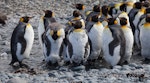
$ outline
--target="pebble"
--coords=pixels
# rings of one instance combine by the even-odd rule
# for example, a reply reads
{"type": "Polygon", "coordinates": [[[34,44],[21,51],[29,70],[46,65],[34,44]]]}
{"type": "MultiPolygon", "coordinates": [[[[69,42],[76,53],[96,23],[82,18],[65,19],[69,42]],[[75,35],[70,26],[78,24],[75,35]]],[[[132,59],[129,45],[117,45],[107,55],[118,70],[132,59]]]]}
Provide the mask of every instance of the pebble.
{"type": "Polygon", "coordinates": [[[8,83],[26,83],[28,82],[23,79],[18,77],[13,77],[15,78],[11,78],[11,79],[6,82],[8,83]]]}
{"type": "Polygon", "coordinates": [[[130,63],[129,66],[132,67],[136,67],[138,65],[134,63],[130,63]]]}
{"type": "Polygon", "coordinates": [[[82,66],[73,67],[72,70],[75,71],[85,70],[85,66],[81,65],[82,66]]]}
{"type": "Polygon", "coordinates": [[[147,80],[143,83],[150,83],[150,80],[147,80]]]}
{"type": "Polygon", "coordinates": [[[56,75],[52,73],[48,73],[49,77],[56,77],[56,75]]]}

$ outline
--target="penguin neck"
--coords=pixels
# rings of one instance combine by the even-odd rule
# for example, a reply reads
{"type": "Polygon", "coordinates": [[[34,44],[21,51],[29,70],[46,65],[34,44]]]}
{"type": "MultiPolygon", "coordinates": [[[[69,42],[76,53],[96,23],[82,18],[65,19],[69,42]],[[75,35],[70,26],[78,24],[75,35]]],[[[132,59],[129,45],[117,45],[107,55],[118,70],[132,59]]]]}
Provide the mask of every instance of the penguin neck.
{"type": "Polygon", "coordinates": [[[140,12],[145,13],[145,8],[144,7],[140,9],[140,12]]]}
{"type": "Polygon", "coordinates": [[[80,20],[80,17],[74,17],[73,20],[80,20]]]}
{"type": "Polygon", "coordinates": [[[101,22],[97,21],[99,22],[96,22],[97,25],[101,25],[101,22]]]}
{"type": "Polygon", "coordinates": [[[82,32],[84,30],[80,28],[81,29],[74,29],[74,32],[82,32]]]}
{"type": "Polygon", "coordinates": [[[148,22],[147,21],[144,25],[145,28],[150,28],[150,23],[148,22]]]}
{"type": "Polygon", "coordinates": [[[126,25],[122,25],[121,27],[122,29],[126,29],[128,27],[126,25]]]}

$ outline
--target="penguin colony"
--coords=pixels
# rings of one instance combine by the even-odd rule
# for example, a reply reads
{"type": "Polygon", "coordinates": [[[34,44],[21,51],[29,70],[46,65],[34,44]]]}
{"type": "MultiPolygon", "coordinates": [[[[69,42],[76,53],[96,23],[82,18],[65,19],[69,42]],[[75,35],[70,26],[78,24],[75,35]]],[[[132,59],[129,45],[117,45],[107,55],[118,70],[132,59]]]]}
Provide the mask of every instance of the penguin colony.
{"type": "MultiPolygon", "coordinates": [[[[150,29],[150,3],[145,0],[136,1],[132,0],[134,1],[129,1],[123,2],[107,5],[99,6],[101,5],[95,5],[91,11],[85,11],[85,4],[74,4],[76,10],[74,10],[73,14],[65,25],[61,24],[55,20],[54,13],[50,10],[44,10],[45,15],[40,18],[38,29],[38,33],[39,39],[45,62],[49,65],[60,65],[61,62],[64,62],[66,64],[77,65],[75,66],[82,65],[90,65],[100,58],[102,58],[112,67],[116,65],[121,65],[130,63],[130,59],[133,54],[133,50],[136,46],[140,51],[141,55],[145,60],[146,62],[150,62],[150,35],[149,37],[150,29]]],[[[10,65],[14,65],[15,62],[19,62],[20,67],[26,64],[21,63],[25,58],[29,58],[30,53],[34,39],[34,32],[32,26],[28,23],[31,17],[25,16],[26,17],[21,17],[19,22],[13,32],[11,39],[11,48],[12,60],[10,65]]]]}

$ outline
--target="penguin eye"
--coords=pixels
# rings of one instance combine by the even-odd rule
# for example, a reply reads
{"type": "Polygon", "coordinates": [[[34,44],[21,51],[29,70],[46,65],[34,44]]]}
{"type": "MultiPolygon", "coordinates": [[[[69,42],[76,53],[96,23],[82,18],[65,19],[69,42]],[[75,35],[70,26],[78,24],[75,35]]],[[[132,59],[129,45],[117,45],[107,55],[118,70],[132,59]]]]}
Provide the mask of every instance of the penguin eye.
{"type": "Polygon", "coordinates": [[[61,30],[58,30],[57,32],[57,36],[61,36],[61,30]]]}
{"type": "Polygon", "coordinates": [[[50,30],[50,35],[53,35],[54,33],[54,31],[52,30],[50,30]]]}

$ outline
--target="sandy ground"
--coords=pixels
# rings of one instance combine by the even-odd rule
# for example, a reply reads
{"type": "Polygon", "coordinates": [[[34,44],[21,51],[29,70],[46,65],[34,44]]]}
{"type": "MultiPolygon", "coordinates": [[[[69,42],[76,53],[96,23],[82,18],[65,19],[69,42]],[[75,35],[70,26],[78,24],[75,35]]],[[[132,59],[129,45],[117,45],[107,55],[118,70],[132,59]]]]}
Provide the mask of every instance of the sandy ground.
{"type": "MultiPolygon", "coordinates": [[[[25,63],[29,65],[30,67],[35,69],[39,71],[40,72],[45,72],[48,70],[44,70],[42,61],[44,57],[42,54],[42,51],[40,47],[38,39],[38,35],[37,28],[39,19],[43,14],[42,10],[46,9],[50,9],[54,11],[56,14],[57,21],[58,21],[64,24],[68,21],[64,18],[66,18],[69,16],[71,16],[72,12],[74,9],[70,7],[72,3],[71,1],[76,1],[74,0],[58,0],[56,3],[55,0],[49,0],[44,2],[44,0],[33,2],[35,1],[25,0],[18,0],[18,3],[17,0],[11,1],[7,0],[5,0],[9,2],[5,3],[4,1],[0,2],[0,11],[1,12],[7,15],[8,19],[6,22],[6,25],[2,26],[0,24],[0,68],[1,72],[8,72],[12,73],[16,71],[9,65],[7,65],[11,62],[10,45],[10,40],[12,33],[18,22],[20,17],[25,15],[34,16],[34,18],[30,20],[30,22],[34,29],[35,34],[35,38],[33,46],[31,53],[30,58],[23,61],[25,63]],[[24,2],[22,5],[21,1],[25,1],[24,2]],[[60,4],[61,2],[62,4],[62,5],[60,4]]],[[[133,56],[131,59],[131,63],[134,63],[141,64],[141,60],[142,60],[141,56],[137,55],[133,55],[133,56]]],[[[90,0],[87,0],[87,2],[89,1],[90,3],[90,0]]],[[[89,5],[93,5],[91,4],[86,4],[89,5]]],[[[97,3],[99,2],[94,2],[97,3]]]]}

